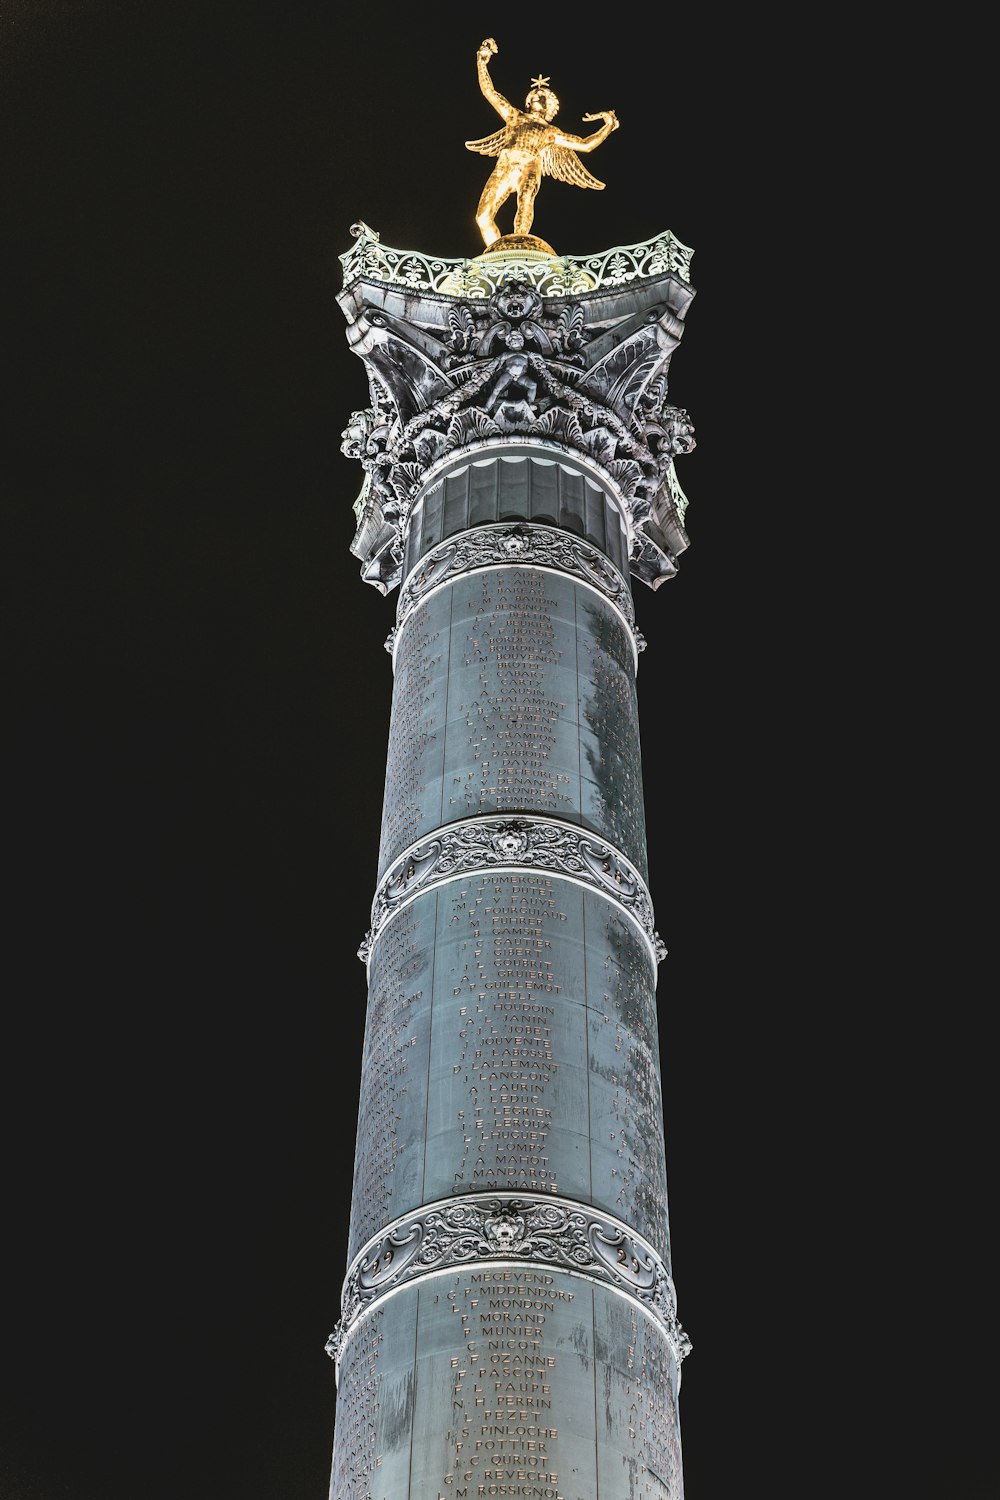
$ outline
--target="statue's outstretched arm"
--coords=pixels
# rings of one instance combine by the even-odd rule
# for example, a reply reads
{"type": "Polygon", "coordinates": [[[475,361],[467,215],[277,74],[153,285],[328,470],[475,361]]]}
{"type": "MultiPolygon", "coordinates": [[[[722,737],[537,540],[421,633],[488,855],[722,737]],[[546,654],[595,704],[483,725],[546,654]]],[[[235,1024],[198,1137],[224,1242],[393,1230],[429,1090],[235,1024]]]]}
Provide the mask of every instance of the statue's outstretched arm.
{"type": "Polygon", "coordinates": [[[578,151],[591,151],[605,140],[607,136],[620,126],[615,111],[606,111],[583,116],[584,120],[603,119],[604,124],[589,136],[584,138],[560,131],[557,135],[555,143],[566,146],[578,151]]]}
{"type": "Polygon", "coordinates": [[[503,118],[508,122],[515,118],[518,112],[493,86],[489,72],[489,64],[491,57],[497,53],[498,47],[494,39],[488,38],[483,41],[477,53],[477,70],[480,89],[484,96],[503,118]]]}

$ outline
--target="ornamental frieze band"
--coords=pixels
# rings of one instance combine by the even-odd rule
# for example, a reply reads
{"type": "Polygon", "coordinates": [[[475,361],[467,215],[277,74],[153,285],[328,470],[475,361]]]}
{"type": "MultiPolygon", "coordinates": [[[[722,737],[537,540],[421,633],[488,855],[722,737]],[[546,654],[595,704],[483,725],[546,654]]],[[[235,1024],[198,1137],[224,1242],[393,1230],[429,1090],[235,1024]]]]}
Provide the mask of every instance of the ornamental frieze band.
{"type": "Polygon", "coordinates": [[[440,544],[425,556],[401,589],[395,627],[386,644],[392,651],[402,626],[416,605],[436,586],[463,573],[518,562],[560,571],[596,587],[621,615],[633,639],[636,653],[645,649],[646,641],[636,627],[632,593],[625,579],[600,550],[558,529],[526,522],[512,525],[482,526],[440,544]]]}
{"type": "Polygon", "coordinates": [[[340,1323],[325,1347],[336,1361],[359,1318],[383,1296],[418,1278],[451,1269],[498,1261],[569,1272],[596,1281],[634,1298],[655,1318],[666,1334],[679,1365],[692,1347],[677,1319],[674,1285],[663,1261],[649,1243],[623,1222],[593,1207],[535,1195],[499,1193],[435,1203],[397,1220],[364,1246],[348,1271],[342,1294],[340,1323]]]}
{"type": "MultiPolygon", "coordinates": [[[[472,259],[431,257],[415,251],[394,249],[381,244],[379,233],[361,220],[349,226],[355,243],[340,258],[344,286],[359,278],[370,278],[409,289],[444,292],[471,297],[485,297],[495,292],[509,273],[510,257],[492,262],[484,254],[472,259]]],[[[671,273],[689,283],[693,251],[668,231],[632,246],[622,246],[586,256],[527,256],[514,264],[518,275],[528,278],[548,296],[565,296],[671,273]]]]}
{"type": "Polygon", "coordinates": [[[482,817],[449,825],[403,852],[387,870],[376,891],[372,905],[371,926],[357,955],[367,963],[375,943],[385,926],[411,899],[436,885],[475,871],[538,869],[567,877],[613,900],[640,929],[656,963],[666,955],[666,948],[654,926],[653,904],[646,885],[633,864],[610,845],[579,827],[548,818],[515,819],[482,817]]]}

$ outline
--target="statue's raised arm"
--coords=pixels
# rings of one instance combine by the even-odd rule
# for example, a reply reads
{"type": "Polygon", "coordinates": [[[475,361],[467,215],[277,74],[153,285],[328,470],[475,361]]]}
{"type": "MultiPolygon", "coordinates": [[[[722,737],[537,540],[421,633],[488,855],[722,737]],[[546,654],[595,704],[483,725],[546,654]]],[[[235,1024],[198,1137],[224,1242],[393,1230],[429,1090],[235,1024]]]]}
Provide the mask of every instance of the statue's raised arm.
{"type": "Polygon", "coordinates": [[[519,113],[494,87],[489,71],[490,60],[499,50],[496,41],[492,38],[486,38],[479,47],[477,54],[477,72],[480,89],[484,96],[503,118],[510,123],[514,123],[519,113]]]}
{"type": "Polygon", "coordinates": [[[499,158],[482,192],[475,219],[488,249],[502,237],[495,218],[496,210],[514,193],[517,199],[513,234],[521,239],[530,238],[534,201],[543,173],[580,187],[600,189],[605,185],[592,176],[574,154],[595,150],[619,124],[614,110],[586,115],[583,119],[604,121],[599,129],[585,137],[563,132],[552,124],[560,103],[544,76],[534,77],[523,111],[511,105],[494,87],[489,72],[490,59],[499,51],[495,40],[487,37],[477,51],[477,71],[482,94],[505,120],[505,126],[486,137],[464,143],[468,149],[499,158]]]}

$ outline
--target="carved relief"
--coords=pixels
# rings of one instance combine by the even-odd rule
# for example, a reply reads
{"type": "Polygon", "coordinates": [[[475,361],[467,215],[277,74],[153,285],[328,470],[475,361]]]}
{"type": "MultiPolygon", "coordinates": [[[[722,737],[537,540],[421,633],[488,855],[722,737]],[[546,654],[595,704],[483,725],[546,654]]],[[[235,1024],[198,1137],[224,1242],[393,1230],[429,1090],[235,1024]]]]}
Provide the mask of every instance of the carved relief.
{"type": "MultiPolygon", "coordinates": [[[[543,301],[539,293],[525,281],[511,278],[502,285],[489,301],[489,307],[496,319],[476,341],[475,354],[481,357],[491,355],[498,343],[510,351],[519,351],[528,348],[546,356],[554,351],[553,341],[535,319],[542,313],[543,301]]],[[[464,315],[475,323],[469,304],[462,304],[464,315]]]]}
{"type": "Polygon", "coordinates": [[[670,275],[689,283],[693,250],[667,231],[636,245],[617,247],[584,257],[554,256],[527,261],[491,263],[479,256],[474,259],[429,257],[414,251],[403,251],[381,244],[379,233],[360,219],[349,227],[354,243],[340,258],[345,286],[363,278],[416,291],[433,291],[468,297],[487,297],[513,271],[549,297],[563,297],[670,275]]]}
{"type": "Polygon", "coordinates": [[[518,561],[559,570],[595,586],[624,618],[639,653],[645,648],[645,640],[636,627],[631,590],[622,575],[596,547],[556,529],[528,522],[511,525],[486,525],[444,541],[422,558],[402,588],[397,609],[396,626],[387,648],[391,651],[405,619],[426,594],[442,581],[482,568],[518,561]]]}
{"type": "Polygon", "coordinates": [[[372,404],[370,408],[353,412],[349,423],[342,433],[341,450],[345,456],[359,460],[365,472],[364,482],[354,505],[357,528],[350,550],[363,561],[362,577],[385,593],[399,581],[403,553],[399,503],[392,485],[392,465],[386,450],[391,423],[387,408],[392,405],[373,377],[369,382],[372,404]]]}
{"type": "Polygon", "coordinates": [[[499,1258],[573,1272],[621,1291],[638,1300],[657,1320],[665,1332],[679,1364],[691,1349],[690,1341],[677,1320],[674,1285],[665,1264],[650,1244],[626,1225],[591,1206],[529,1195],[498,1195],[488,1198],[464,1199],[429,1205],[399,1221],[367,1244],[350,1267],[343,1290],[340,1322],[327,1344],[327,1352],[337,1361],[358,1319],[392,1289],[431,1273],[499,1258]]]}
{"type": "Polygon", "coordinates": [[[421,890],[468,872],[504,867],[540,869],[570,877],[612,898],[637,923],[657,963],[666,951],[654,927],[653,907],[649,892],[637,870],[620,852],[578,827],[543,818],[509,820],[483,817],[452,825],[403,853],[388,869],[377,890],[372,904],[372,925],[358,953],[367,962],[380,932],[402,906],[421,890]]]}
{"type": "Polygon", "coordinates": [[[674,559],[687,546],[670,477],[674,458],[695,446],[688,414],[666,403],[666,373],[690,295],[668,272],[660,282],[643,281],[640,303],[615,300],[613,317],[599,293],[586,291],[578,298],[549,301],[520,267],[484,296],[424,299],[416,292],[392,303],[377,284],[357,283],[339,299],[352,325],[352,347],[366,362],[373,394],[371,411],[353,414],[343,450],[364,463],[367,481],[360,498],[359,530],[351,547],[363,560],[363,576],[385,591],[397,582],[407,518],[431,465],[474,442],[511,435],[538,437],[597,462],[605,471],[630,514],[631,572],[654,588],[677,569],[674,559]]]}

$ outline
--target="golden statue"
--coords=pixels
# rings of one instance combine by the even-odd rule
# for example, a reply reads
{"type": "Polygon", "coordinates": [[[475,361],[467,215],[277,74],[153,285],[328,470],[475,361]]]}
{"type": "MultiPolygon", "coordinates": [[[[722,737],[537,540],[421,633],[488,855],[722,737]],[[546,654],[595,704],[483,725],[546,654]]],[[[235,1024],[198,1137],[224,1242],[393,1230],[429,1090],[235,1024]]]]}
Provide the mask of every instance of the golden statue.
{"type": "Polygon", "coordinates": [[[535,247],[551,253],[551,247],[529,234],[533,218],[534,202],[543,174],[577,186],[596,189],[605,187],[580,162],[575,152],[589,152],[603,142],[620,124],[613,110],[582,116],[586,120],[603,119],[603,126],[586,138],[564,132],[551,123],[560,105],[545,76],[532,78],[532,88],[525,100],[527,113],[517,109],[495,90],[489,75],[489,61],[499,51],[495,40],[487,37],[477,51],[478,80],[483,95],[504,119],[504,127],[488,137],[464,143],[470,149],[499,159],[481,194],[475,218],[488,250],[502,238],[494,214],[513,193],[517,198],[513,235],[533,241],[535,247]]]}

